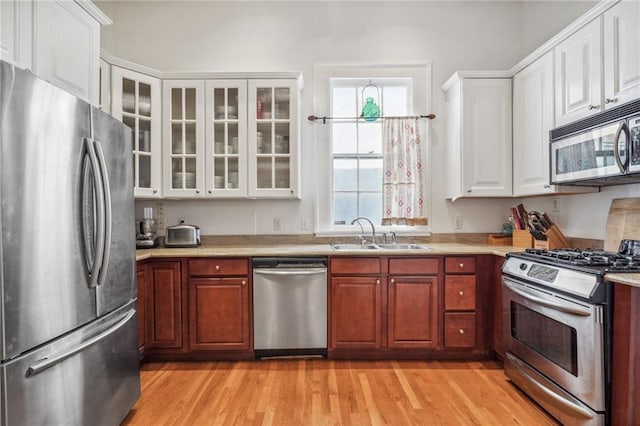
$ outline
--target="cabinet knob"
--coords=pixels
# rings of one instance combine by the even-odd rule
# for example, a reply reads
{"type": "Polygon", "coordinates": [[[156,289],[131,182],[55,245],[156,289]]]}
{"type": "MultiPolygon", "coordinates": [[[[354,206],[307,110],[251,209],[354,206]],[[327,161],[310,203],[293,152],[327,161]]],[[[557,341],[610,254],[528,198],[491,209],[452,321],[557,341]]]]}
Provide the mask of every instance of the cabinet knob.
{"type": "Polygon", "coordinates": [[[613,103],[617,103],[618,102],[618,98],[606,98],[605,100],[605,104],[613,103]]]}
{"type": "Polygon", "coordinates": [[[594,110],[599,108],[601,106],[599,105],[589,105],[588,108],[588,110],[594,110]]]}
{"type": "Polygon", "coordinates": [[[461,296],[464,296],[464,291],[461,290],[457,293],[461,296]]]}
{"type": "Polygon", "coordinates": [[[377,285],[381,284],[380,283],[380,279],[377,279],[376,282],[377,285]]]}
{"type": "Polygon", "coordinates": [[[153,191],[151,191],[155,194],[158,192],[157,189],[153,189],[153,191]]]}
{"type": "Polygon", "coordinates": [[[208,190],[208,193],[211,194],[212,192],[212,190],[208,190]]]}
{"type": "Polygon", "coordinates": [[[196,190],[195,193],[198,194],[201,192],[198,190],[196,190]]]}
{"type": "Polygon", "coordinates": [[[459,263],[459,267],[462,268],[464,267],[464,263],[459,263]]]}
{"type": "Polygon", "coordinates": [[[547,184],[546,184],[542,187],[545,189],[549,189],[551,186],[547,184]]]}
{"type": "Polygon", "coordinates": [[[391,279],[390,281],[392,285],[393,284],[395,283],[395,279],[391,279]]]}
{"type": "Polygon", "coordinates": [[[465,334],[464,329],[459,329],[459,334],[464,334],[464,332],[465,334]]]}
{"type": "Polygon", "coordinates": [[[216,265],[215,268],[216,271],[219,271],[220,270],[220,266],[218,265],[216,265]]]}
{"type": "Polygon", "coordinates": [[[246,284],[246,280],[242,280],[241,283],[244,287],[246,284]]]}

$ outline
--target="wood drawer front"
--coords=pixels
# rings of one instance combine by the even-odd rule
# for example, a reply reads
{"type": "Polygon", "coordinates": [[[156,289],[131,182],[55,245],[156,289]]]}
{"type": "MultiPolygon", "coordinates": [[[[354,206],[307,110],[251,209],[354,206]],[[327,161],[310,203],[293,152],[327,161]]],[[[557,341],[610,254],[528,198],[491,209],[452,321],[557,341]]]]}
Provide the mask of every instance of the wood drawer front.
{"type": "Polygon", "coordinates": [[[438,273],[438,258],[391,258],[389,261],[389,274],[404,275],[434,275],[438,273]]]}
{"type": "Polygon", "coordinates": [[[474,311],[476,308],[476,294],[475,290],[476,284],[476,279],[475,275],[449,275],[445,277],[445,310],[450,311],[474,311]]]}
{"type": "Polygon", "coordinates": [[[191,276],[218,276],[241,275],[248,275],[249,271],[249,262],[248,258],[203,258],[201,259],[191,259],[189,262],[189,270],[191,276]]]}
{"type": "Polygon", "coordinates": [[[351,257],[332,257],[330,261],[330,270],[332,274],[381,274],[381,260],[377,257],[359,257],[355,258],[351,257]]]}
{"type": "Polygon", "coordinates": [[[445,273],[475,273],[475,257],[471,256],[457,257],[453,257],[449,256],[445,258],[445,273]]]}
{"type": "Polygon", "coordinates": [[[445,317],[444,321],[445,325],[444,334],[444,341],[445,347],[454,348],[471,348],[475,346],[475,313],[445,313],[445,317]]]}

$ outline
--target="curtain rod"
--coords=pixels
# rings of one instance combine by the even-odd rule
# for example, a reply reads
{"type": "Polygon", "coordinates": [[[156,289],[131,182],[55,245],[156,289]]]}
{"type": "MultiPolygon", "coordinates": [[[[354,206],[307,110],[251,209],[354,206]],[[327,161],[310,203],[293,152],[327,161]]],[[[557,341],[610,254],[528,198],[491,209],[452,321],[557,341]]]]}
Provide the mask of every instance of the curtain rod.
{"type": "MultiPolygon", "coordinates": [[[[317,120],[322,120],[322,124],[326,124],[326,120],[338,119],[349,120],[353,120],[364,119],[364,117],[329,117],[325,116],[321,117],[313,115],[307,117],[308,120],[313,122],[317,120]]],[[[430,120],[435,119],[436,115],[432,113],[433,114],[423,115],[399,116],[381,116],[376,119],[389,119],[408,118],[412,118],[421,119],[425,118],[430,120]]]]}

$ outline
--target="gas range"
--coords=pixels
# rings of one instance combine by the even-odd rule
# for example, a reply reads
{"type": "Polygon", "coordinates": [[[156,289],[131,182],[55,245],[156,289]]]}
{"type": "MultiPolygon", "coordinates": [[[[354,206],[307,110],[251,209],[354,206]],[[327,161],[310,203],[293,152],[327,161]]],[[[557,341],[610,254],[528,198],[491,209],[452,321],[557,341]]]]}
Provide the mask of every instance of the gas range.
{"type": "Polygon", "coordinates": [[[640,273],[640,255],[636,254],[627,254],[616,252],[587,249],[583,250],[575,248],[564,248],[552,250],[527,248],[523,253],[514,253],[513,255],[520,257],[537,261],[544,263],[575,270],[602,275],[608,272],[623,273],[627,272],[632,273],[640,273]]]}

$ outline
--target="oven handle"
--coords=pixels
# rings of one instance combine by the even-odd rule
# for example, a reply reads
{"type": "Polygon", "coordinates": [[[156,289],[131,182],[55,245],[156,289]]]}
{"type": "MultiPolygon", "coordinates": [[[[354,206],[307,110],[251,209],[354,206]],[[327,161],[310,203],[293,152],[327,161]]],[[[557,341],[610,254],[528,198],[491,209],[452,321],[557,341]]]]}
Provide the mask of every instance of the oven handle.
{"type": "Polygon", "coordinates": [[[570,306],[566,306],[562,304],[554,302],[538,297],[527,291],[517,287],[513,284],[504,279],[503,280],[504,285],[510,290],[522,297],[528,300],[553,309],[566,313],[582,316],[591,316],[592,314],[590,310],[582,309],[570,306]]]}
{"type": "Polygon", "coordinates": [[[521,377],[556,404],[563,408],[571,411],[571,415],[581,420],[587,420],[595,418],[592,413],[569,400],[566,399],[556,393],[539,382],[520,366],[518,361],[511,354],[507,353],[506,356],[509,358],[511,366],[517,370],[521,377]]]}

